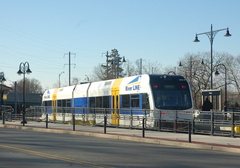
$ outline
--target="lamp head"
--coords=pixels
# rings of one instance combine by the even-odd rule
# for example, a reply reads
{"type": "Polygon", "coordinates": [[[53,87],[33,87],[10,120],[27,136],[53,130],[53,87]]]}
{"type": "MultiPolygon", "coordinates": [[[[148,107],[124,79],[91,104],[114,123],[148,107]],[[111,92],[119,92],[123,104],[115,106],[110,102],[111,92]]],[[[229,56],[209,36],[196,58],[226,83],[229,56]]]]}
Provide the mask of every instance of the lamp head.
{"type": "Polygon", "coordinates": [[[182,66],[182,64],[180,60],[179,66],[182,66]]]}
{"type": "Polygon", "coordinates": [[[231,35],[229,32],[229,28],[227,28],[226,34],[223,36],[228,37],[232,36],[231,35]]]}
{"type": "Polygon", "coordinates": [[[195,40],[192,42],[200,42],[200,39],[199,41],[198,37],[196,33],[195,40]]]}
{"type": "Polygon", "coordinates": [[[121,62],[126,62],[124,55],[123,57],[123,61],[121,62]]]}
{"type": "Polygon", "coordinates": [[[20,68],[19,71],[16,73],[19,75],[23,74],[23,73],[20,68]]]}
{"type": "Polygon", "coordinates": [[[4,76],[3,75],[1,79],[0,78],[1,82],[7,81],[6,80],[4,76]]]}
{"type": "Polygon", "coordinates": [[[3,82],[6,81],[5,77],[3,76],[2,80],[3,82]]]}
{"type": "Polygon", "coordinates": [[[26,72],[28,74],[32,73],[32,72],[29,67],[26,72]]]}
{"type": "Polygon", "coordinates": [[[215,73],[216,76],[220,75],[219,71],[217,69],[215,73]]]}

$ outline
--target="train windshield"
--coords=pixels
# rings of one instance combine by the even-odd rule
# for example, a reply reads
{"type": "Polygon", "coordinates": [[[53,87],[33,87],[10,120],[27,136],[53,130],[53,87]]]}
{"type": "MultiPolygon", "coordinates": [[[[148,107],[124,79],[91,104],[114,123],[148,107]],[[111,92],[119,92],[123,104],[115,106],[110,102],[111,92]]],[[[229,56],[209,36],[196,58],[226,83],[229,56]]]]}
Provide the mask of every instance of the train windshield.
{"type": "Polygon", "coordinates": [[[179,76],[169,76],[167,75],[157,76],[152,75],[151,77],[150,75],[150,83],[152,88],[154,99],[155,107],[159,109],[172,110],[184,110],[192,108],[192,100],[188,83],[183,77],[179,76]]]}

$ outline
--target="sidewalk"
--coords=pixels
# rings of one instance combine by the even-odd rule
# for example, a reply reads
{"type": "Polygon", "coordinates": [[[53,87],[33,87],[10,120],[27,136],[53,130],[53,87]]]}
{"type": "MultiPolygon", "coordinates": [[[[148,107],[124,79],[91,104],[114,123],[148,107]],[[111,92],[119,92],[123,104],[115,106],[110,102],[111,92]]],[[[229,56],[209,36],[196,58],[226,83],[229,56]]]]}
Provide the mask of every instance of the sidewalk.
{"type": "Polygon", "coordinates": [[[48,128],[46,128],[46,123],[42,122],[33,122],[29,121],[25,126],[21,126],[20,121],[14,121],[10,122],[6,121],[4,125],[1,122],[0,127],[20,129],[52,133],[60,133],[77,135],[92,136],[98,137],[125,140],[140,142],[151,143],[165,145],[192,148],[208,150],[238,153],[240,154],[240,138],[227,137],[206,135],[201,135],[191,134],[191,143],[189,143],[189,136],[188,134],[168,132],[149,131],[147,130],[145,131],[145,135],[143,138],[143,134],[142,130],[128,129],[118,128],[114,128],[106,127],[106,134],[104,134],[104,127],[85,126],[75,125],[75,131],[73,131],[73,126],[66,124],[48,123],[48,128]]]}

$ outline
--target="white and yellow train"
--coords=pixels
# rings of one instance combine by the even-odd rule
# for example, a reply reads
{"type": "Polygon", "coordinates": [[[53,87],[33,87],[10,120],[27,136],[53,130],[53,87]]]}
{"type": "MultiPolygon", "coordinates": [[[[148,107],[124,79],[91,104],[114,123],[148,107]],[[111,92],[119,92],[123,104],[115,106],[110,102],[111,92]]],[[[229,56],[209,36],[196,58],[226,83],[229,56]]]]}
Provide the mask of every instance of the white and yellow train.
{"type": "Polygon", "coordinates": [[[56,114],[62,113],[62,108],[74,109],[75,114],[91,113],[91,110],[85,110],[88,109],[108,109],[108,111],[111,115],[111,124],[124,125],[129,121],[120,120],[123,118],[130,119],[125,116],[133,116],[137,117],[147,115],[151,116],[153,125],[159,117],[167,119],[175,117],[186,119],[191,119],[192,115],[193,105],[191,91],[189,84],[185,78],[179,75],[151,74],[144,74],[141,75],[116,79],[87,83],[64,87],[51,89],[46,90],[43,96],[42,105],[50,108],[45,112],[50,115],[53,120],[58,120],[56,114]],[[175,114],[176,110],[180,112],[177,117],[175,114]]]}

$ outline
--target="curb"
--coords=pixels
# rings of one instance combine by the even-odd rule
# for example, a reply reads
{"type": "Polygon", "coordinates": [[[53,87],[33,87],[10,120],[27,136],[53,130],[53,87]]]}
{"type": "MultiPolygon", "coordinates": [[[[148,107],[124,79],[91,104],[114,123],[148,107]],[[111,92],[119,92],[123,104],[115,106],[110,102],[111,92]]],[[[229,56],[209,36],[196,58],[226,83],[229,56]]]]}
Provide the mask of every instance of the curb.
{"type": "Polygon", "coordinates": [[[138,142],[147,143],[157,144],[161,145],[174,146],[186,148],[198,149],[215,151],[219,151],[233,153],[239,153],[240,155],[240,146],[225,145],[217,144],[210,144],[199,142],[193,141],[190,143],[187,141],[176,140],[168,139],[155,138],[147,137],[133,136],[118,134],[109,133],[107,134],[97,132],[79,131],[75,131],[64,129],[45,128],[33,127],[15,125],[5,124],[6,125],[1,124],[0,127],[5,128],[11,128],[25,130],[29,130],[39,132],[52,133],[65,134],[76,135],[89,136],[103,138],[115,139],[122,140],[138,142]]]}

